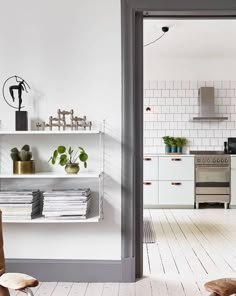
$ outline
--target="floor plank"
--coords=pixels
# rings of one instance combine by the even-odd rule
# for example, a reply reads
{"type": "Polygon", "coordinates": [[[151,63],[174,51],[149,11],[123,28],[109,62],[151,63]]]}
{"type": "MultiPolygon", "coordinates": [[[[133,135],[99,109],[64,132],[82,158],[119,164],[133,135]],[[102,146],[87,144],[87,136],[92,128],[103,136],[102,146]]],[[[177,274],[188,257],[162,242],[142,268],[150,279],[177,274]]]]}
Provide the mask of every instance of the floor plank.
{"type": "Polygon", "coordinates": [[[73,283],[70,291],[69,296],[85,296],[86,291],[88,286],[88,283],[73,283]]]}
{"type": "Polygon", "coordinates": [[[68,296],[70,292],[72,287],[72,283],[67,283],[69,282],[63,283],[65,282],[59,282],[56,286],[52,294],[50,295],[55,296],[68,296]]]}

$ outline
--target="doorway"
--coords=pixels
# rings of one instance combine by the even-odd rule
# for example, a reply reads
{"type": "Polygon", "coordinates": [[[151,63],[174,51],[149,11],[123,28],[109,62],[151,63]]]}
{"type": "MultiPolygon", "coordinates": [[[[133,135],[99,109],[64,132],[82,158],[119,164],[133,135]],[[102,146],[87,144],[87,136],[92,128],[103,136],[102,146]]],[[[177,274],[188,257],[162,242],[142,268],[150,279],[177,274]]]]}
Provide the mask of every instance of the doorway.
{"type": "Polygon", "coordinates": [[[143,41],[142,31],[143,25],[143,17],[149,10],[149,15],[163,17],[174,17],[179,16],[190,17],[205,17],[234,18],[236,14],[233,1],[227,1],[223,3],[220,1],[198,1],[198,3],[190,3],[183,0],[177,3],[162,1],[132,1],[124,0],[122,3],[122,43],[123,85],[123,133],[122,137],[123,141],[123,173],[122,186],[123,190],[122,195],[122,258],[131,258],[131,270],[135,271],[136,277],[141,277],[143,273],[143,248],[142,244],[143,228],[143,188],[142,190],[143,170],[142,158],[143,152],[143,136],[142,132],[143,128],[143,63],[143,51],[142,47],[143,41]]]}

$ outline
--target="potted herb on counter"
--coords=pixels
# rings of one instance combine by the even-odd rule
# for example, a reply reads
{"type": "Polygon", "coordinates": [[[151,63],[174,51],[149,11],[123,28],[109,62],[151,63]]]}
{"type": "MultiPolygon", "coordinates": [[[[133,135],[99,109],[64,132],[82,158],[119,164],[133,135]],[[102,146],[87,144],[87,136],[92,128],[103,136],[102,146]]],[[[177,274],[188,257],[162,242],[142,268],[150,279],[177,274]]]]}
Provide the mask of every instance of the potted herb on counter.
{"type": "Polygon", "coordinates": [[[34,174],[35,172],[35,164],[34,160],[31,160],[32,156],[32,152],[30,151],[30,147],[29,145],[25,145],[21,148],[20,152],[17,148],[12,148],[10,154],[13,161],[13,173],[16,174],[34,174]]]}
{"type": "Polygon", "coordinates": [[[170,142],[171,138],[170,136],[165,136],[161,138],[163,139],[165,146],[165,151],[166,153],[170,153],[171,151],[171,146],[170,142]]]}
{"type": "Polygon", "coordinates": [[[52,165],[55,165],[58,161],[58,164],[65,167],[65,171],[69,174],[76,174],[80,171],[79,160],[83,163],[85,168],[87,168],[87,165],[88,155],[82,147],[78,147],[78,149],[75,153],[74,151],[70,146],[68,150],[65,146],[58,146],[49,160],[49,163],[50,161],[52,165]]]}
{"type": "Polygon", "coordinates": [[[186,146],[187,142],[187,139],[183,137],[182,138],[180,137],[178,138],[176,138],[177,151],[178,153],[182,153],[183,151],[183,147],[186,146]]]}
{"type": "Polygon", "coordinates": [[[170,139],[171,153],[176,153],[177,151],[177,149],[176,138],[172,137],[170,139]]]}

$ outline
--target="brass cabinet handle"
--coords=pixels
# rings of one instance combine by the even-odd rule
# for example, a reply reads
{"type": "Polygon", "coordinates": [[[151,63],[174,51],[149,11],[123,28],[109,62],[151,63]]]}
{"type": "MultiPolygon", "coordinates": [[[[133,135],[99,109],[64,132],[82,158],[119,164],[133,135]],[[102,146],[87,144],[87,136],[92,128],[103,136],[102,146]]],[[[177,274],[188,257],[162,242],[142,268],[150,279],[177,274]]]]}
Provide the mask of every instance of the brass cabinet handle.
{"type": "Polygon", "coordinates": [[[151,161],[153,159],[151,158],[145,157],[144,160],[147,161],[151,161]]]}
{"type": "Polygon", "coordinates": [[[181,161],[181,158],[173,158],[170,160],[175,161],[181,161]]]}

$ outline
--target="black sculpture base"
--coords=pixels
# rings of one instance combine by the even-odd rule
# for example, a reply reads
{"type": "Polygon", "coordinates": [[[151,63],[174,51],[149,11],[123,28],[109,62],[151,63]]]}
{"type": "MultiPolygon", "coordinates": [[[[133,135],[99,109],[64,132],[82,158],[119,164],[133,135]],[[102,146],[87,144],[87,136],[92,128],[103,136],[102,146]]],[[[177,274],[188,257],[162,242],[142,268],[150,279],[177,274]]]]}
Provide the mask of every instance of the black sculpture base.
{"type": "Polygon", "coordinates": [[[15,114],[15,130],[18,131],[27,131],[28,129],[28,112],[26,111],[16,111],[15,114]]]}

